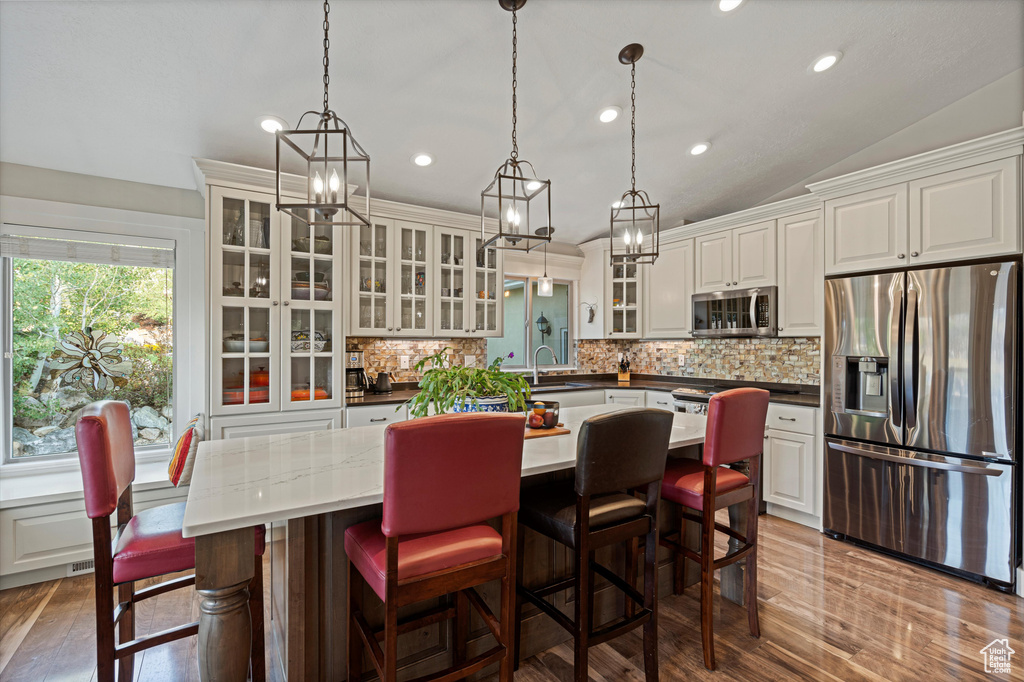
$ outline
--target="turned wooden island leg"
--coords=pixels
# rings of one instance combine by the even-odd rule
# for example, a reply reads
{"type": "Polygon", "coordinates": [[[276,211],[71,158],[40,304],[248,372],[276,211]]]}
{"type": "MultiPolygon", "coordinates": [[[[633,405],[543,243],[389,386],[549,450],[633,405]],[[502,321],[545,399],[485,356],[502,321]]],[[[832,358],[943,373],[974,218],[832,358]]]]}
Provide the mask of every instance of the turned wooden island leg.
{"type": "Polygon", "coordinates": [[[198,660],[200,679],[204,682],[245,682],[248,673],[251,645],[251,619],[248,604],[248,586],[254,575],[254,530],[250,527],[196,537],[196,591],[201,596],[198,639],[198,660]]]}

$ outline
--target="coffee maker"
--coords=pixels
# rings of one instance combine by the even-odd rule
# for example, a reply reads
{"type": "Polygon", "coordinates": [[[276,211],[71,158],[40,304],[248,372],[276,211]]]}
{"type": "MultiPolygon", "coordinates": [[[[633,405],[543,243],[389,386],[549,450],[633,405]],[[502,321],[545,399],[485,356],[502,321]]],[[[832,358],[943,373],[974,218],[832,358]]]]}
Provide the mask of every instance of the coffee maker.
{"type": "Polygon", "coordinates": [[[363,397],[364,393],[368,386],[368,379],[364,367],[364,362],[363,351],[347,351],[345,357],[345,395],[346,399],[363,397]]]}

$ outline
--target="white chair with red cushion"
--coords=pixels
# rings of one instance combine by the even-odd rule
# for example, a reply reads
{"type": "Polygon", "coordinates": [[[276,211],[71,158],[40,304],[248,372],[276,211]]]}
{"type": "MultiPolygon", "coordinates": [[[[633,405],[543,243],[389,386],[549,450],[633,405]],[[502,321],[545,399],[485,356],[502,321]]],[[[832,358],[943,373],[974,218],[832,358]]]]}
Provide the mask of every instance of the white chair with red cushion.
{"type": "MultiPolygon", "coordinates": [[[[132,509],[132,483],[135,477],[135,459],[129,411],[126,402],[102,401],[85,406],[76,425],[77,444],[83,479],[86,514],[92,519],[95,568],[97,638],[97,682],[113,682],[115,663],[120,663],[119,681],[132,680],[134,653],[198,633],[198,621],[134,639],[134,605],[140,601],[177,589],[194,585],[194,575],[176,578],[135,591],[134,582],[195,568],[194,539],[181,537],[185,502],[148,509],[134,515],[132,509]],[[112,542],[110,517],[117,511],[117,533],[112,542]],[[115,586],[118,592],[118,606],[112,610],[115,586]],[[114,627],[118,627],[118,640],[115,644],[114,627]]],[[[251,674],[254,682],[262,682],[265,677],[263,619],[262,555],[265,547],[265,528],[256,526],[255,576],[249,586],[249,607],[252,620],[251,674]]]]}

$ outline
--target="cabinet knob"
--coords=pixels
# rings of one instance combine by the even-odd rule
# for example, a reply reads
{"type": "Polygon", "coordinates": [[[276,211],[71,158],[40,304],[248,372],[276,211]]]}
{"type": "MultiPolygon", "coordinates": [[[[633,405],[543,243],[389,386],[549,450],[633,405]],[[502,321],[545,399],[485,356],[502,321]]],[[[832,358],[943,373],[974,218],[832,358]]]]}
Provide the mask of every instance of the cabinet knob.
{"type": "Polygon", "coordinates": [[[737,281],[733,281],[732,283],[734,286],[738,284],[738,282],[737,281]]]}
{"type": "Polygon", "coordinates": [[[468,333],[471,331],[468,328],[464,330],[464,333],[468,333]]]}
{"type": "Polygon", "coordinates": [[[779,327],[779,330],[780,332],[784,330],[784,327],[779,327]]]}
{"type": "Polygon", "coordinates": [[[731,284],[730,282],[726,282],[725,285],[726,286],[730,286],[731,284]]]}
{"type": "Polygon", "coordinates": [[[914,252],[911,252],[911,257],[918,257],[919,255],[920,254],[916,251],[912,251],[914,252]]]}
{"type": "Polygon", "coordinates": [[[401,329],[403,328],[399,327],[395,330],[399,332],[403,330],[401,329]]]}
{"type": "Polygon", "coordinates": [[[290,304],[290,302],[288,301],[284,301],[283,304],[285,306],[289,306],[290,304]]]}
{"type": "Polygon", "coordinates": [[[899,253],[897,256],[898,259],[903,259],[905,258],[905,254],[903,253],[899,253]]]}
{"type": "Polygon", "coordinates": [[[279,304],[278,301],[274,300],[276,301],[272,301],[272,305],[274,306],[277,306],[279,304]]]}
{"type": "Polygon", "coordinates": [[[387,331],[393,331],[393,328],[388,326],[387,331]]]}

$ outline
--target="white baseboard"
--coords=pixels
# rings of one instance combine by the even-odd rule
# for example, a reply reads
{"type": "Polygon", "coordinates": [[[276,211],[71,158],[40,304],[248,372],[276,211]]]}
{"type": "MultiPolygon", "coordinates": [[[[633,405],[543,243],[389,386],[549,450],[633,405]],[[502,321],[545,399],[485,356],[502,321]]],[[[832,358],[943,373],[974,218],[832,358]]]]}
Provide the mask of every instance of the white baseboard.
{"type": "Polygon", "coordinates": [[[65,578],[67,577],[67,564],[60,564],[60,565],[8,574],[4,575],[0,575],[0,590],[4,590],[36,583],[65,578]]]}
{"type": "Polygon", "coordinates": [[[815,515],[795,510],[777,504],[767,503],[767,514],[785,519],[820,531],[822,528],[820,518],[815,515]]]}
{"type": "Polygon", "coordinates": [[[1016,593],[1018,597],[1024,598],[1024,567],[1017,568],[1016,587],[1016,593]]]}

